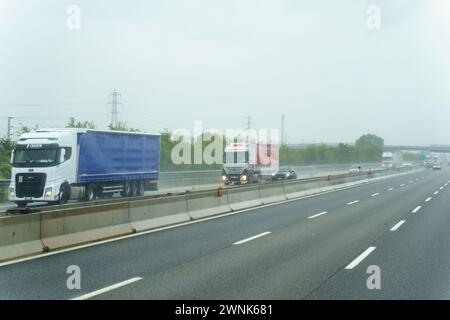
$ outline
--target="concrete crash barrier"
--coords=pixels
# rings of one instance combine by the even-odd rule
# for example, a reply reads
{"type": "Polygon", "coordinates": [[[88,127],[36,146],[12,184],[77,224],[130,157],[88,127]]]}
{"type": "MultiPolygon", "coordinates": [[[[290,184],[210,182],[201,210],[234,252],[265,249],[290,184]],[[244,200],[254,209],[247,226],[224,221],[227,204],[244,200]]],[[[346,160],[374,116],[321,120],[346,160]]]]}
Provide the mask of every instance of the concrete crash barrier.
{"type": "Polygon", "coordinates": [[[225,213],[233,211],[232,210],[228,203],[228,200],[224,193],[220,193],[217,191],[204,191],[206,192],[193,193],[187,195],[187,203],[189,216],[193,219],[199,219],[220,214],[225,213]]]}
{"type": "Polygon", "coordinates": [[[235,188],[230,188],[226,189],[226,193],[229,205],[232,211],[242,210],[243,209],[259,206],[263,204],[259,196],[258,185],[251,185],[247,186],[243,186],[235,188]]]}
{"type": "Polygon", "coordinates": [[[259,187],[259,192],[260,198],[263,204],[267,204],[284,201],[288,199],[287,198],[285,194],[284,182],[274,182],[276,183],[260,184],[259,187]]]}
{"type": "Polygon", "coordinates": [[[191,219],[187,212],[187,203],[185,194],[178,196],[173,196],[166,198],[159,198],[140,200],[130,202],[130,210],[131,224],[134,230],[138,232],[184,222],[190,221],[191,219]]]}
{"type": "Polygon", "coordinates": [[[121,203],[71,209],[65,209],[57,211],[41,212],[41,238],[46,250],[52,250],[101,240],[129,234],[133,232],[129,216],[129,205],[127,201],[121,203]]]}
{"type": "Polygon", "coordinates": [[[40,214],[31,214],[29,215],[10,216],[0,217],[0,261],[2,261],[29,256],[32,255],[42,253],[44,246],[40,239],[40,214]]]}
{"type": "Polygon", "coordinates": [[[287,199],[293,199],[321,192],[322,187],[328,186],[328,181],[321,179],[316,179],[313,181],[301,181],[303,180],[286,181],[284,186],[287,199]]]}

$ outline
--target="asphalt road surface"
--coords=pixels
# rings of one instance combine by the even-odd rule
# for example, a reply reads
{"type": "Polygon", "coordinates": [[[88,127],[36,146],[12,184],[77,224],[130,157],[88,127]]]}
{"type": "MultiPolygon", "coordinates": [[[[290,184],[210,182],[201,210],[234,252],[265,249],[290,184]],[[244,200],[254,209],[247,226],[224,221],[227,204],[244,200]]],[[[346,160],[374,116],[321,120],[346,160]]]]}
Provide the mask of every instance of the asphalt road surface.
{"type": "Polygon", "coordinates": [[[20,262],[0,266],[0,299],[237,299],[402,299],[421,298],[450,299],[450,211],[449,192],[450,170],[436,171],[427,170],[390,178],[356,187],[306,198],[258,208],[203,221],[119,239],[20,262]],[[68,290],[66,283],[70,275],[65,272],[71,264],[80,267],[81,289],[68,290]],[[369,266],[377,266],[380,272],[381,289],[368,289],[366,280],[372,275],[366,272],[369,266]]]}

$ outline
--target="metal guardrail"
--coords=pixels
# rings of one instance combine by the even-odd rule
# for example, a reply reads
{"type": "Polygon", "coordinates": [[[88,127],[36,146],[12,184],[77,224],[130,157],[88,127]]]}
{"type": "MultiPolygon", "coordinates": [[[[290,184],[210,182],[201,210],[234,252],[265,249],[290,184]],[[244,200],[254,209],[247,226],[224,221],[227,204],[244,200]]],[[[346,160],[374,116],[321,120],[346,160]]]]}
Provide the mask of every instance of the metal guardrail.
{"type": "MultiPolygon", "coordinates": [[[[193,190],[195,186],[220,183],[221,170],[202,170],[200,171],[181,171],[161,172],[160,174],[159,185],[160,189],[168,189],[176,187],[192,187],[193,190]]],[[[331,174],[338,174],[347,172],[354,163],[350,164],[332,164],[316,165],[292,166],[297,173],[299,178],[310,178],[319,176],[324,174],[325,172],[331,174]]],[[[379,162],[375,163],[361,163],[362,170],[375,169],[381,168],[381,164],[379,162]]]]}
{"type": "MultiPolygon", "coordinates": [[[[197,171],[172,171],[160,172],[159,189],[162,190],[171,189],[179,187],[186,187],[195,190],[200,186],[220,184],[221,170],[201,170],[197,171]]],[[[353,164],[326,164],[324,165],[292,166],[297,173],[299,178],[303,180],[306,179],[323,176],[327,174],[337,175],[346,173],[353,164]]],[[[7,199],[9,180],[0,180],[0,202],[5,202],[7,199]]],[[[377,162],[378,163],[361,163],[362,171],[370,169],[373,170],[381,168],[381,164],[377,162]]]]}
{"type": "MultiPolygon", "coordinates": [[[[212,187],[212,188],[199,191],[190,191],[153,195],[123,198],[122,197],[111,199],[99,199],[95,201],[69,203],[62,205],[42,205],[30,207],[29,206],[30,212],[43,212],[56,211],[66,209],[71,209],[103,205],[126,202],[130,202],[138,200],[148,200],[158,198],[169,198],[175,196],[206,192],[210,192],[217,189],[216,187],[212,187]]],[[[271,181],[267,183],[255,184],[233,185],[224,187],[225,190],[233,190],[241,188],[259,188],[259,185],[273,185],[286,183],[291,184],[305,184],[322,181],[338,180],[344,178],[353,178],[360,179],[368,176],[367,172],[360,172],[362,173],[352,175],[348,174],[343,174],[319,176],[310,178],[282,181],[271,181]]],[[[387,171],[382,169],[372,170],[372,176],[375,174],[387,171]]]]}

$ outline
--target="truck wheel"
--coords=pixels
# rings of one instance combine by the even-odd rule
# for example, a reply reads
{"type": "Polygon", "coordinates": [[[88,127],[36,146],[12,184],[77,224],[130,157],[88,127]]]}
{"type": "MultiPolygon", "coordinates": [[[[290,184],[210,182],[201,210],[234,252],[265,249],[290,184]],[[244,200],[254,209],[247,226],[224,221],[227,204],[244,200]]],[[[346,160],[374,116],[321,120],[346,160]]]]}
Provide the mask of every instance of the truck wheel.
{"type": "Polygon", "coordinates": [[[131,188],[130,182],[129,181],[125,181],[127,182],[124,182],[123,187],[123,191],[121,191],[121,196],[124,197],[130,196],[131,188]]]}
{"type": "Polygon", "coordinates": [[[58,204],[63,204],[67,203],[70,197],[70,188],[65,182],[60,188],[58,204]]]}
{"type": "Polygon", "coordinates": [[[85,200],[87,201],[91,201],[95,200],[96,196],[96,189],[94,184],[91,184],[86,187],[85,196],[85,200]]]}
{"type": "Polygon", "coordinates": [[[151,182],[149,185],[149,190],[152,191],[157,191],[158,189],[158,183],[156,182],[151,182]]]}
{"type": "Polygon", "coordinates": [[[138,185],[138,194],[136,195],[140,196],[144,196],[145,190],[145,183],[144,181],[140,181],[138,185]]]}
{"type": "Polygon", "coordinates": [[[132,183],[131,181],[131,189],[130,196],[132,196],[133,197],[138,195],[138,183],[137,181],[133,181],[132,183]]]}

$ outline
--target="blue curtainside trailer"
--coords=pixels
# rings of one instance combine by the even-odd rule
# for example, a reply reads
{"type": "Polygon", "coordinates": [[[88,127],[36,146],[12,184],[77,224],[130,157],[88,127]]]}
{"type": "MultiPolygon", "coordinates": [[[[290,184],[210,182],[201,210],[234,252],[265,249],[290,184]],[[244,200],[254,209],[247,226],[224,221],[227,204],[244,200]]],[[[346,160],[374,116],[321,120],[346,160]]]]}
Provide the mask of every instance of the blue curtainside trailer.
{"type": "Polygon", "coordinates": [[[108,132],[88,131],[85,133],[78,133],[77,142],[79,149],[79,160],[77,178],[77,183],[95,183],[104,182],[142,180],[150,181],[159,179],[160,159],[160,135],[117,132],[112,131],[108,132]]]}

